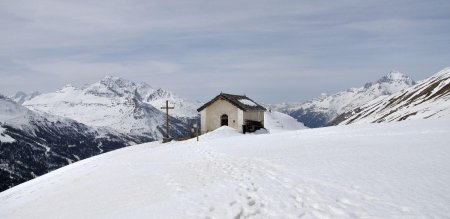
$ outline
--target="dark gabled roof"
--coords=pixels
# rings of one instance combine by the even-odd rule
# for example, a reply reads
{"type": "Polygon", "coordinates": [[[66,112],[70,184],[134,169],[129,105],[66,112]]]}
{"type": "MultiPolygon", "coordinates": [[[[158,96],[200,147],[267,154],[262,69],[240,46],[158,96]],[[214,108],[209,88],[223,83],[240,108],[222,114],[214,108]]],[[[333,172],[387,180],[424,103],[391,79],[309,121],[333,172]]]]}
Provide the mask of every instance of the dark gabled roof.
{"type": "Polygon", "coordinates": [[[220,93],[220,94],[196,110],[199,112],[201,111],[216,101],[220,99],[225,100],[229,102],[240,109],[244,111],[253,110],[261,110],[265,111],[266,109],[262,106],[252,100],[244,95],[237,95],[222,93],[220,93]],[[245,100],[253,102],[255,104],[254,106],[246,104],[240,101],[245,100]]]}

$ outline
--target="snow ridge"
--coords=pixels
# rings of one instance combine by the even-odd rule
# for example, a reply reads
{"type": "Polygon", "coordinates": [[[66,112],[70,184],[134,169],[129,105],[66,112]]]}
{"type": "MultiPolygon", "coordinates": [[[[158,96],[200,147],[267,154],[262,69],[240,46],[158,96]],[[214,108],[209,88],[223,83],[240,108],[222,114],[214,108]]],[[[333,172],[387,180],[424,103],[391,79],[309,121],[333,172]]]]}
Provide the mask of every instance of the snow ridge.
{"type": "Polygon", "coordinates": [[[422,81],[418,84],[410,88],[387,97],[382,97],[374,100],[362,106],[344,113],[337,118],[333,123],[338,124],[363,123],[371,123],[388,122],[414,119],[437,118],[450,116],[450,68],[442,70],[429,78],[422,81]]]}
{"type": "Polygon", "coordinates": [[[264,114],[264,127],[271,133],[281,132],[283,131],[290,130],[294,130],[307,129],[307,127],[302,124],[292,117],[286,114],[271,110],[273,111],[266,111],[264,114]]]}

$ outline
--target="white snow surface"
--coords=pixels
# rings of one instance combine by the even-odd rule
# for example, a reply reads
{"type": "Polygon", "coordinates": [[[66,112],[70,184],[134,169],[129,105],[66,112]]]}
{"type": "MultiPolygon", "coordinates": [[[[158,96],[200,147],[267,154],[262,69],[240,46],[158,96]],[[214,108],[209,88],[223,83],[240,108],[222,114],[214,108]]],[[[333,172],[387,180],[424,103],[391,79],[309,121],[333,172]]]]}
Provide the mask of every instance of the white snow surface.
{"type": "Polygon", "coordinates": [[[298,121],[292,117],[286,114],[271,110],[273,111],[266,111],[264,114],[264,126],[268,131],[272,133],[277,132],[289,130],[297,130],[304,129],[308,128],[298,121]]]}
{"type": "Polygon", "coordinates": [[[0,193],[0,218],[299,218],[448,218],[450,214],[450,119],[429,119],[379,124],[363,124],[291,131],[262,135],[244,135],[236,133],[226,127],[201,137],[199,142],[192,140],[163,144],[155,142],[124,148],[80,161],[0,193]]]}
{"type": "Polygon", "coordinates": [[[202,140],[211,140],[215,139],[231,137],[244,135],[237,130],[228,126],[223,126],[219,128],[211,132],[205,133],[205,134],[201,136],[202,140]]]}

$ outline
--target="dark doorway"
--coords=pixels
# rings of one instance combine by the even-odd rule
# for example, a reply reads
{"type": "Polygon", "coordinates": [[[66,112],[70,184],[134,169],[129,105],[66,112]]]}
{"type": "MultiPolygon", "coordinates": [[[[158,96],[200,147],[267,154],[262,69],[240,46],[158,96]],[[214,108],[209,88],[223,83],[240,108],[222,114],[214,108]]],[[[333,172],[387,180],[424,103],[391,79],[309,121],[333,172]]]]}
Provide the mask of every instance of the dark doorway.
{"type": "Polygon", "coordinates": [[[221,117],[221,126],[228,126],[228,116],[225,114],[224,113],[221,117]]]}

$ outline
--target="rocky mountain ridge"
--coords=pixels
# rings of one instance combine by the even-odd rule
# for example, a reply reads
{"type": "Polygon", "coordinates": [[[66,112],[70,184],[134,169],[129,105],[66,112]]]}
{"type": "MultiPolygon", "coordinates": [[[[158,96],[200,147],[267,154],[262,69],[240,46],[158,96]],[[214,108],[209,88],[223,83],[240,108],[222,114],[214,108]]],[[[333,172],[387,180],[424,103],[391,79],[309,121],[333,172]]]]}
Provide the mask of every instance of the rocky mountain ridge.
{"type": "Polygon", "coordinates": [[[416,119],[438,118],[443,117],[450,116],[450,68],[447,68],[422,81],[416,85],[403,91],[394,94],[387,97],[381,97],[366,104],[346,112],[337,117],[332,123],[333,125],[342,124],[365,123],[372,123],[389,122],[416,119]]]}

